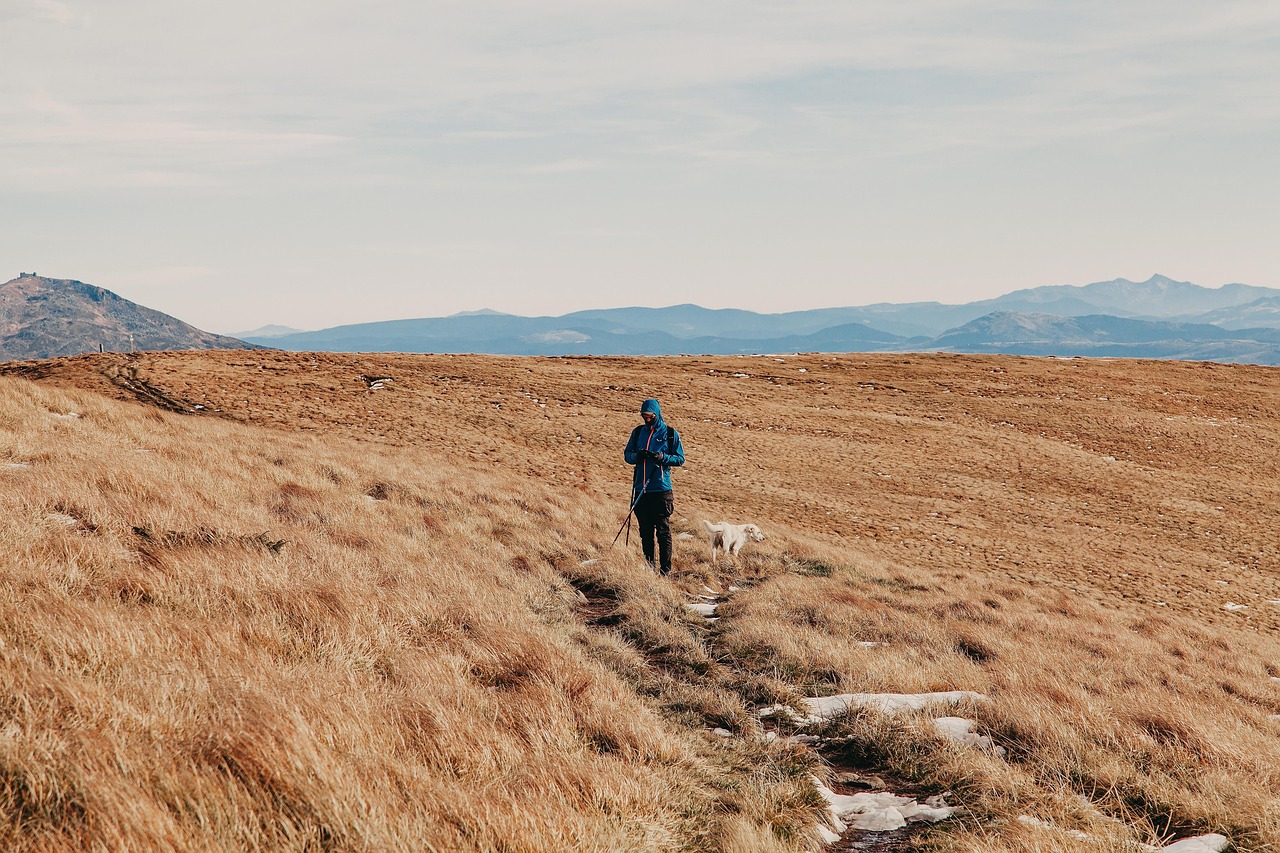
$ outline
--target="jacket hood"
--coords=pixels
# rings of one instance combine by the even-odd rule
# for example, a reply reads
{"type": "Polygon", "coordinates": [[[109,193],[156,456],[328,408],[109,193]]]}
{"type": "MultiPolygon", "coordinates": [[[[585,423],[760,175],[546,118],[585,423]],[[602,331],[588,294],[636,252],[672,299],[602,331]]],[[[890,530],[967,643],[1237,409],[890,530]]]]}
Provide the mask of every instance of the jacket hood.
{"type": "Polygon", "coordinates": [[[641,413],[650,412],[654,413],[661,420],[661,410],[659,402],[657,399],[650,398],[645,400],[642,405],[640,411],[641,413]]]}

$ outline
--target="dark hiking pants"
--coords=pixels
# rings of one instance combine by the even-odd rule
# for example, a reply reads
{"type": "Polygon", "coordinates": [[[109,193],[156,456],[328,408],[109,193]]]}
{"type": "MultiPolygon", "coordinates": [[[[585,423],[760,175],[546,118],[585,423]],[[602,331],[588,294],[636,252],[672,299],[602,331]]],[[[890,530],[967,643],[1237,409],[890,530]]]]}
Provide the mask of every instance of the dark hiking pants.
{"type": "Polygon", "coordinates": [[[638,522],[642,547],[645,558],[651,566],[655,564],[655,535],[656,533],[659,572],[666,576],[671,570],[672,536],[669,522],[673,511],[673,496],[671,490],[663,492],[649,492],[642,495],[635,507],[635,515],[638,522]]]}

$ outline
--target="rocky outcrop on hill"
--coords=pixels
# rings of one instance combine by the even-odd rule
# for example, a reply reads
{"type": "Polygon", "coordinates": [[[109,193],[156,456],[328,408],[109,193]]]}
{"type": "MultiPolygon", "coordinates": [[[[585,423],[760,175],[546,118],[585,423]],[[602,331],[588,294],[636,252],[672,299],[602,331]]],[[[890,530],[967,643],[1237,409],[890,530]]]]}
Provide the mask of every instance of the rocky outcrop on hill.
{"type": "Polygon", "coordinates": [[[235,338],[205,332],[170,316],[127,300],[108,290],[78,281],[46,278],[32,273],[24,273],[0,286],[0,360],[47,358],[99,351],[218,349],[264,349],[235,338]]]}

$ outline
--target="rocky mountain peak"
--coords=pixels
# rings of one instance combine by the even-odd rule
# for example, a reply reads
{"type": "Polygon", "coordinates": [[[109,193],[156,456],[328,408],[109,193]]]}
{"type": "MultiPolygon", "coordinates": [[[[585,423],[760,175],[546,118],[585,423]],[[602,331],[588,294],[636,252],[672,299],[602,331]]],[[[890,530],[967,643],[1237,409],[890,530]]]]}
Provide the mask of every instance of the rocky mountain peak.
{"type": "Polygon", "coordinates": [[[0,360],[47,358],[103,350],[112,351],[198,349],[259,349],[263,348],[237,339],[205,332],[164,313],[136,304],[104,288],[76,280],[51,278],[32,272],[22,272],[15,278],[0,285],[0,360]]]}

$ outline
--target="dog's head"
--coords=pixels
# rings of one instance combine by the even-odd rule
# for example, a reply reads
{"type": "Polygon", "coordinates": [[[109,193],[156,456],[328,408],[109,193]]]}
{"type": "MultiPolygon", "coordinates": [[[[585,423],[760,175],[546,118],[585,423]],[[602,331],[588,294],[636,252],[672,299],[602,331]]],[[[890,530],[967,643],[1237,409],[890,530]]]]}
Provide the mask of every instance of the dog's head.
{"type": "Polygon", "coordinates": [[[748,524],[743,527],[744,531],[753,541],[758,542],[764,541],[765,535],[756,524],[748,524]]]}

